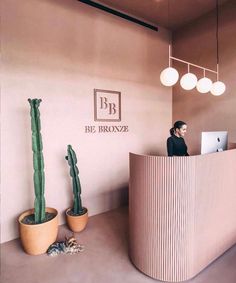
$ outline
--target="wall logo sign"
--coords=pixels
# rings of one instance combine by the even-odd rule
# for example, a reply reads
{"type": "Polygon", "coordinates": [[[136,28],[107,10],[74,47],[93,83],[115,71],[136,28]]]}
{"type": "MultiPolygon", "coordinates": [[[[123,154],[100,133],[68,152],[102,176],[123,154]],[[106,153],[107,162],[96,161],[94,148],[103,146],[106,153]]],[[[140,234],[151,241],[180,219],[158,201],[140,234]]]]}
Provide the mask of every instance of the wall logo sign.
{"type": "Polygon", "coordinates": [[[116,121],[121,121],[121,92],[115,91],[96,89],[94,89],[94,121],[103,121],[107,122],[116,121]]]}
{"type": "Polygon", "coordinates": [[[89,125],[85,126],[85,133],[110,133],[125,132],[129,132],[129,129],[127,125],[114,124],[110,125],[104,125],[103,122],[121,122],[121,92],[115,91],[98,89],[94,89],[94,122],[102,122],[102,125],[89,125]]]}

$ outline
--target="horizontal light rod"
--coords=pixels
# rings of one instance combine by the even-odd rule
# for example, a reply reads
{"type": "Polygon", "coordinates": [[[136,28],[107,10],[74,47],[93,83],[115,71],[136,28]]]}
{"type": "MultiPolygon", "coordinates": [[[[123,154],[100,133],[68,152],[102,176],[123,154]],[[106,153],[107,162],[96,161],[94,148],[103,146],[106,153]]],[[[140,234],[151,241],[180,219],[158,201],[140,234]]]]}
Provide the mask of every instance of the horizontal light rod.
{"type": "Polygon", "coordinates": [[[187,61],[182,60],[178,58],[171,56],[169,57],[173,60],[174,60],[187,64],[201,69],[206,70],[213,73],[218,74],[218,72],[207,68],[203,67],[199,65],[193,64],[187,61]]]}
{"type": "Polygon", "coordinates": [[[152,25],[148,23],[142,21],[138,19],[123,13],[98,3],[90,0],[78,0],[78,1],[93,7],[104,11],[106,12],[114,15],[129,21],[133,22],[142,26],[150,29],[156,31],[158,31],[158,27],[152,25]]]}

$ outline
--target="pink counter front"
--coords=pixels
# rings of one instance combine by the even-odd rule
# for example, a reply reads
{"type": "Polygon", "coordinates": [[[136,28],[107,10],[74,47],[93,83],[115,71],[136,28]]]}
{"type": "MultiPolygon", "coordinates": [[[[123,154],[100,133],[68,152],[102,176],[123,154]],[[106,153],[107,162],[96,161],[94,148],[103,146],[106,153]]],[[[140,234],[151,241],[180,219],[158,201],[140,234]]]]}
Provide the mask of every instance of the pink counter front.
{"type": "Polygon", "coordinates": [[[188,280],[196,275],[214,260],[236,243],[236,149],[216,153],[196,156],[182,157],[165,157],[141,155],[130,153],[130,176],[129,199],[130,241],[130,256],[133,263],[140,271],[158,280],[174,282],[188,280]]]}

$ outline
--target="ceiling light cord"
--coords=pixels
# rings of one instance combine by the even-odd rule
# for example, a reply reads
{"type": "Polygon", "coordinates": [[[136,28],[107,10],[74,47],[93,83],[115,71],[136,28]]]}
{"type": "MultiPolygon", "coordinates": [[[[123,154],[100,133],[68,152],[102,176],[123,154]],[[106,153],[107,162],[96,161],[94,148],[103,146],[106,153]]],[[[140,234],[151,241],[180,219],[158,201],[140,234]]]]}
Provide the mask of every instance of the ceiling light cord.
{"type": "MultiPolygon", "coordinates": [[[[169,33],[169,67],[171,67],[171,58],[170,58],[172,55],[172,46],[171,37],[169,33]]],[[[170,11],[169,0],[167,2],[167,25],[169,31],[170,29],[169,23],[170,11]]]]}
{"type": "Polygon", "coordinates": [[[217,66],[217,82],[219,79],[219,9],[218,0],[216,0],[216,50],[217,66]]]}
{"type": "Polygon", "coordinates": [[[168,7],[167,10],[167,24],[169,30],[170,28],[170,20],[169,22],[170,14],[170,9],[169,0],[167,2],[168,7]]]}

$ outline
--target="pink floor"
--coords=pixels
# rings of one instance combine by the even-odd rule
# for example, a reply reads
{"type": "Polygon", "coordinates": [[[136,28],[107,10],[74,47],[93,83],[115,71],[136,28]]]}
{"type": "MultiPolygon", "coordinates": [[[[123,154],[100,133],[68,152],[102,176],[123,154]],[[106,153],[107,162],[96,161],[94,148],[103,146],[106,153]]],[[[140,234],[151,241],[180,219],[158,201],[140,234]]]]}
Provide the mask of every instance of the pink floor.
{"type": "MultiPolygon", "coordinates": [[[[79,234],[76,234],[79,242],[85,245],[85,252],[74,255],[62,255],[52,258],[46,255],[36,256],[29,256],[22,251],[19,240],[15,240],[1,245],[1,283],[81,283],[120,283],[124,282],[131,283],[144,283],[159,282],[139,272],[131,263],[128,254],[128,210],[126,206],[118,209],[92,217],[90,219],[86,230],[79,234]]],[[[192,283],[236,283],[236,246],[234,246],[223,255],[215,261],[193,279],[185,282],[192,283]]],[[[66,226],[61,226],[58,239],[62,240],[65,235],[71,235],[66,226]]]]}

